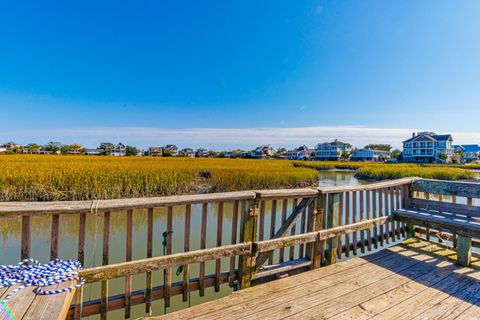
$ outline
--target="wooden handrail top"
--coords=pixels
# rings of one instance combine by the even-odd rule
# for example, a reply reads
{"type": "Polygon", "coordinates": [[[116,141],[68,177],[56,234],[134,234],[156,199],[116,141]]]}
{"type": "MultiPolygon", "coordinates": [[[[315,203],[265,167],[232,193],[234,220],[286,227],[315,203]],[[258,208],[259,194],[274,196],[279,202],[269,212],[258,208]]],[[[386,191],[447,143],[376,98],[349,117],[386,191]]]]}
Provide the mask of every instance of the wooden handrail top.
{"type": "Polygon", "coordinates": [[[173,196],[123,199],[96,200],[76,201],[27,202],[0,202],[0,215],[13,215],[24,214],[47,213],[78,213],[101,212],[119,210],[137,209],[181,205],[206,203],[207,202],[222,202],[238,200],[246,200],[255,199],[256,193],[252,191],[242,191],[238,192],[233,192],[202,194],[173,196]]]}
{"type": "Polygon", "coordinates": [[[413,182],[416,178],[404,178],[393,180],[351,187],[334,187],[264,190],[243,191],[219,193],[187,195],[160,197],[137,198],[125,199],[93,200],[79,201],[12,202],[0,202],[0,216],[18,215],[64,213],[90,213],[120,210],[139,209],[204,203],[211,202],[225,202],[239,200],[259,200],[314,197],[320,194],[382,189],[388,187],[405,185],[413,182]]]}
{"type": "Polygon", "coordinates": [[[355,186],[349,186],[327,187],[321,187],[317,188],[321,193],[325,194],[343,192],[366,191],[370,190],[374,190],[410,184],[418,178],[410,177],[412,178],[404,178],[392,180],[378,182],[367,184],[355,186]]]}

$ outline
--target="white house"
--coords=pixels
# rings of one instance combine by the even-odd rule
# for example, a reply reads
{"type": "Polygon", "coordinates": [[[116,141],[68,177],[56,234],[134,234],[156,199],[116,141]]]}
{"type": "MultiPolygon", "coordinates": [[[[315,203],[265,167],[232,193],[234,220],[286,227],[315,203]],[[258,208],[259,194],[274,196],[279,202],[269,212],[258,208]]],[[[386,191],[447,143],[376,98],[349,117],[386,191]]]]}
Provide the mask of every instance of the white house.
{"type": "Polygon", "coordinates": [[[389,152],[387,151],[382,150],[378,150],[364,148],[364,149],[354,149],[350,158],[351,161],[372,161],[374,162],[389,158],[389,152]]]}
{"type": "Polygon", "coordinates": [[[256,148],[253,153],[253,157],[256,158],[260,159],[261,158],[271,157],[273,156],[275,152],[274,148],[270,145],[264,145],[256,148]]]}
{"type": "Polygon", "coordinates": [[[345,153],[349,154],[352,149],[351,144],[342,142],[336,139],[332,142],[318,144],[315,150],[315,158],[318,160],[331,160],[336,161],[341,159],[343,154],[345,153]]]}
{"type": "Polygon", "coordinates": [[[200,148],[196,150],[195,155],[197,157],[209,157],[210,154],[208,150],[204,148],[200,148]]]}
{"type": "Polygon", "coordinates": [[[403,158],[405,162],[424,163],[446,163],[451,162],[454,153],[453,144],[453,137],[449,134],[445,134],[439,135],[432,132],[421,132],[417,133],[413,133],[411,138],[403,142],[403,158]]]}
{"type": "Polygon", "coordinates": [[[164,154],[167,153],[168,153],[172,156],[178,156],[178,149],[176,145],[170,144],[168,145],[166,145],[163,149],[164,154]]]}
{"type": "Polygon", "coordinates": [[[307,160],[311,158],[311,154],[316,152],[314,151],[316,150],[310,149],[305,145],[299,147],[292,150],[287,151],[286,158],[289,160],[307,160]]]}
{"type": "Polygon", "coordinates": [[[113,156],[126,156],[126,146],[121,143],[119,143],[115,145],[114,146],[110,151],[110,154],[113,156]]]}

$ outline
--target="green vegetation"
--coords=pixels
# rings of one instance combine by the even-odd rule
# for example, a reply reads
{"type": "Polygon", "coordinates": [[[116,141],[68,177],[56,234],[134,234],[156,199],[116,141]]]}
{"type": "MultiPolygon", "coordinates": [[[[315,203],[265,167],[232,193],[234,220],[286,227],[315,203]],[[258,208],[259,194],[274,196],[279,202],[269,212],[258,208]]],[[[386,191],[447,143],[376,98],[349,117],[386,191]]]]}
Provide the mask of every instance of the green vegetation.
{"type": "Polygon", "coordinates": [[[38,201],[61,200],[82,200],[175,195],[202,192],[220,192],[255,189],[291,188],[311,186],[317,184],[318,174],[317,170],[344,169],[355,170],[357,177],[368,179],[388,179],[412,176],[453,180],[474,178],[474,172],[453,166],[402,164],[366,163],[348,162],[321,162],[237,159],[195,158],[114,157],[60,156],[56,155],[0,155],[0,201],[38,201]]]}
{"type": "Polygon", "coordinates": [[[314,168],[318,170],[323,170],[342,169],[355,170],[357,178],[380,180],[415,176],[416,177],[449,180],[473,179],[475,175],[473,172],[466,169],[475,169],[471,166],[445,165],[432,165],[410,164],[393,164],[358,162],[317,162],[295,162],[294,165],[300,167],[305,167],[314,168]]]}

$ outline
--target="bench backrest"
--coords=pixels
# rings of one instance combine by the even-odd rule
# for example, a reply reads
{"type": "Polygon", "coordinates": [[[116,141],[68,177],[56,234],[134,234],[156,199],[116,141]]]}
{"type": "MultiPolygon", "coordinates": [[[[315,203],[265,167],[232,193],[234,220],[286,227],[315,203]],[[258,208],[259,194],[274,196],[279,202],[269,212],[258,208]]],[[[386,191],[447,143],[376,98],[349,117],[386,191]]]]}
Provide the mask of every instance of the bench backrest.
{"type": "Polygon", "coordinates": [[[476,202],[475,199],[480,199],[480,183],[464,182],[455,182],[435,180],[420,179],[413,182],[412,186],[413,196],[416,192],[420,192],[428,196],[423,198],[413,197],[410,199],[409,206],[413,208],[425,210],[432,210],[455,215],[466,216],[476,219],[480,219],[480,206],[475,206],[476,202]],[[438,195],[444,197],[453,197],[451,202],[432,200],[429,195],[438,195]],[[461,200],[457,198],[463,198],[461,200]],[[465,203],[456,203],[461,202],[465,203]]]}

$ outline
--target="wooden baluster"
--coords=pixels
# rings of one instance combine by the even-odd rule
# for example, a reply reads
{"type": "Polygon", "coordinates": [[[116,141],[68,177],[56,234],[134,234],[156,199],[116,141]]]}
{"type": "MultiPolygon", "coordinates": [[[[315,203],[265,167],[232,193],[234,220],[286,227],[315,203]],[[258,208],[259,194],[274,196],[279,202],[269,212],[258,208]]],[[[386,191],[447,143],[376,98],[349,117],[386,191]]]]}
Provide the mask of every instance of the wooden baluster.
{"type": "MultiPolygon", "coordinates": [[[[344,211],[344,192],[340,193],[339,206],[339,212],[337,225],[340,226],[342,226],[342,222],[344,211]]],[[[340,259],[341,259],[342,251],[342,237],[340,234],[337,238],[337,258],[340,259]]]]}
{"type": "MultiPolygon", "coordinates": [[[[275,235],[276,226],[276,212],[277,200],[272,200],[271,214],[270,227],[270,239],[273,239],[275,235]]],[[[269,259],[268,263],[271,265],[273,264],[273,254],[269,259]]]]}
{"type": "Polygon", "coordinates": [[[78,248],[77,259],[83,266],[84,264],[84,252],[85,244],[86,224],[86,214],[84,213],[80,213],[79,218],[79,229],[78,248]]]}
{"type": "MultiPolygon", "coordinates": [[[[366,215],[367,219],[371,219],[372,215],[371,208],[371,193],[368,189],[366,192],[366,215]]],[[[371,251],[372,249],[372,233],[370,229],[366,229],[367,237],[368,251],[371,251]]]]}
{"type": "MultiPolygon", "coordinates": [[[[237,237],[238,219],[239,201],[235,200],[233,205],[232,222],[231,240],[231,244],[236,244],[237,242],[237,237]]],[[[234,287],[235,275],[235,264],[236,258],[237,257],[234,256],[230,257],[230,266],[229,283],[230,287],[234,287]]]]}
{"type": "MultiPolygon", "coordinates": [[[[307,232],[311,232],[316,230],[317,224],[317,199],[314,199],[308,208],[308,215],[307,232]]],[[[312,261],[311,269],[315,268],[314,267],[315,253],[315,244],[319,241],[312,243],[307,243],[306,248],[306,257],[311,261],[312,261]]]]}
{"type": "MultiPolygon", "coordinates": [[[[218,248],[222,245],[223,221],[223,210],[224,204],[225,203],[221,202],[218,204],[217,221],[217,235],[216,244],[218,248]]],[[[220,290],[220,283],[221,263],[221,259],[217,259],[215,262],[215,282],[214,286],[215,288],[215,292],[219,292],[220,290]]]]}
{"type": "MultiPolygon", "coordinates": [[[[352,222],[355,223],[357,222],[357,193],[355,190],[352,194],[352,203],[353,201],[352,210],[353,208],[352,217],[352,222]]],[[[357,249],[357,232],[353,232],[352,234],[353,254],[356,255],[358,254],[357,249]]]]}
{"type": "Polygon", "coordinates": [[[84,288],[83,286],[78,288],[75,291],[75,295],[74,314],[74,320],[79,320],[82,318],[83,300],[83,294],[84,288]]]}
{"type": "MultiPolygon", "coordinates": [[[[383,189],[382,191],[384,203],[385,207],[383,212],[383,216],[387,216],[390,215],[390,205],[388,195],[388,189],[383,189]]],[[[390,223],[386,223],[385,226],[385,240],[386,244],[389,244],[390,243],[389,239],[390,235],[390,223]]]]}
{"type": "MultiPolygon", "coordinates": [[[[327,207],[327,228],[333,228],[337,227],[338,222],[339,208],[340,198],[338,193],[334,193],[328,195],[327,202],[328,202],[327,207]]],[[[337,259],[337,237],[333,237],[335,238],[331,238],[327,241],[326,264],[331,265],[336,263],[337,259]]]]}
{"type": "MultiPolygon", "coordinates": [[[[290,261],[294,260],[295,255],[294,251],[295,247],[293,246],[292,245],[289,249],[289,259],[290,261]]],[[[298,199],[293,199],[292,207],[292,211],[297,207],[298,203],[298,199]]],[[[292,226],[290,234],[293,235],[295,235],[296,231],[296,223],[292,226]]]]}
{"type": "MultiPolygon", "coordinates": [[[[411,196],[410,185],[404,185],[400,188],[402,188],[403,196],[403,208],[409,208],[411,205],[411,196]]],[[[401,233],[404,238],[407,236],[407,225],[406,223],[402,223],[401,233]]],[[[414,225],[410,225],[410,229],[412,230],[412,238],[414,235],[414,225]]]]}
{"type": "MultiPolygon", "coordinates": [[[[365,191],[361,190],[363,191],[360,191],[360,221],[363,221],[365,218],[365,191]]],[[[360,231],[361,247],[361,253],[365,253],[365,231],[363,230],[360,231]]]]}
{"type": "MultiPolygon", "coordinates": [[[[389,189],[390,203],[390,210],[391,208],[390,215],[391,213],[392,215],[396,208],[395,207],[395,201],[394,192],[394,188],[390,187],[389,189]]],[[[392,242],[395,242],[396,226],[397,225],[396,221],[392,221],[390,225],[391,233],[391,238],[392,242]]]]}
{"type": "MultiPolygon", "coordinates": [[[[458,247],[457,246],[457,234],[452,234],[452,243],[454,248],[458,247]]],[[[452,196],[452,203],[457,203],[457,198],[456,196],[452,196]]]]}
{"type": "MultiPolygon", "coordinates": [[[[132,243],[133,221],[133,210],[129,209],[131,210],[127,210],[127,215],[126,238],[126,261],[132,261],[132,243]]],[[[131,299],[132,281],[132,277],[129,275],[125,277],[125,318],[129,318],[131,313],[131,299]]]]}
{"type": "MultiPolygon", "coordinates": [[[[347,225],[350,224],[350,209],[351,205],[350,198],[350,192],[346,192],[345,195],[345,202],[346,200],[345,207],[345,224],[343,225],[347,225]]],[[[350,233],[346,233],[345,236],[345,256],[348,257],[349,257],[350,253],[350,233]]]]}
{"type": "MultiPolygon", "coordinates": [[[[400,191],[399,187],[395,187],[396,205],[397,209],[403,208],[402,207],[400,200],[400,191]]],[[[401,225],[399,221],[396,221],[396,230],[397,240],[400,240],[401,238],[401,225]]]]}
{"type": "Polygon", "coordinates": [[[259,224],[259,228],[258,232],[259,232],[258,236],[258,240],[260,241],[264,240],[264,235],[265,217],[265,201],[261,200],[260,203],[260,207],[259,224]]]}
{"type": "MultiPolygon", "coordinates": [[[[258,219],[257,205],[255,200],[245,200],[243,202],[241,218],[241,223],[240,242],[245,243],[252,243],[256,241],[257,231],[257,217],[258,219]]],[[[244,255],[239,257],[239,268],[240,288],[242,289],[250,287],[251,280],[254,275],[256,264],[256,253],[252,246],[252,251],[250,255],[246,256],[244,255]]]]}
{"type": "MultiPolygon", "coordinates": [[[[379,189],[381,190],[378,190],[378,217],[382,217],[384,214],[383,194],[383,189],[379,189]]],[[[378,229],[379,229],[379,241],[381,246],[384,246],[384,237],[385,239],[384,232],[384,228],[383,224],[381,224],[378,229]]]]}
{"type": "Polygon", "coordinates": [[[31,244],[31,216],[29,215],[23,215],[22,218],[22,228],[21,249],[21,260],[25,259],[30,258],[31,244]]]}
{"type": "Polygon", "coordinates": [[[58,258],[58,248],[59,228],[59,214],[53,214],[51,217],[51,241],[50,260],[52,260],[58,258]]]}
{"type": "MultiPolygon", "coordinates": [[[[202,208],[201,234],[200,245],[200,249],[205,249],[206,247],[206,237],[207,221],[208,203],[203,203],[202,208]]],[[[200,262],[199,275],[199,294],[202,298],[204,296],[205,284],[205,279],[204,281],[205,273],[205,262],[200,262]]]]}
{"type": "Polygon", "coordinates": [[[172,267],[169,267],[165,269],[165,295],[164,300],[165,308],[166,308],[170,307],[171,303],[171,293],[172,273],[172,267]]]}
{"type": "MultiPolygon", "coordinates": [[[[286,199],[284,199],[282,205],[282,226],[285,222],[287,217],[288,204],[288,200],[286,199]]],[[[284,258],[285,252],[284,248],[281,248],[279,252],[279,263],[283,263],[284,262],[284,258]]]]}
{"type": "MultiPolygon", "coordinates": [[[[372,192],[372,218],[375,219],[377,218],[377,192],[378,191],[374,190],[372,192]]],[[[378,228],[375,226],[371,229],[373,233],[374,248],[377,249],[378,249],[378,228]]]]}
{"type": "MultiPolygon", "coordinates": [[[[312,213],[315,218],[313,222],[312,221],[314,231],[319,231],[324,229],[324,223],[326,211],[327,198],[327,194],[320,193],[317,199],[316,204],[316,210],[312,213]]],[[[316,269],[321,267],[324,262],[324,258],[325,240],[318,240],[313,244],[312,257],[312,269],[316,269]]]]}
{"type": "MultiPolygon", "coordinates": [[[[430,241],[430,228],[428,227],[426,227],[426,240],[429,241],[430,241]]],[[[425,199],[429,200],[430,198],[430,193],[424,193],[425,199]]]]}
{"type": "MultiPolygon", "coordinates": [[[[153,225],[154,223],[153,218],[154,208],[148,208],[147,213],[147,258],[151,258],[153,255],[153,225]]],[[[147,271],[146,276],[146,308],[145,310],[147,314],[152,314],[152,273],[147,271]]]]}
{"type": "MultiPolygon", "coordinates": [[[[187,205],[186,206],[185,217],[184,240],[184,252],[189,252],[190,237],[191,213],[191,205],[189,204],[187,205]]],[[[190,271],[189,273],[190,265],[188,264],[184,265],[183,266],[183,274],[182,295],[182,299],[184,302],[188,301],[189,295],[188,297],[189,291],[189,277],[190,271]]]]}
{"type": "MultiPolygon", "coordinates": [[[[102,265],[109,265],[109,242],[110,220],[110,212],[104,212],[103,235],[103,244],[102,261],[102,265]]],[[[107,319],[108,307],[108,280],[103,280],[101,283],[101,320],[107,319]]]]}
{"type": "MultiPolygon", "coordinates": [[[[300,234],[305,233],[306,223],[306,221],[307,209],[306,209],[302,211],[301,215],[300,230],[300,234]]],[[[300,258],[304,258],[305,257],[304,252],[304,244],[300,244],[299,249],[299,253],[298,257],[300,258]]]]}
{"type": "Polygon", "coordinates": [[[167,246],[166,247],[166,253],[167,255],[171,255],[172,253],[172,246],[173,226],[173,207],[171,206],[170,205],[167,209],[167,222],[166,226],[168,234],[167,235],[166,242],[167,246]]]}

